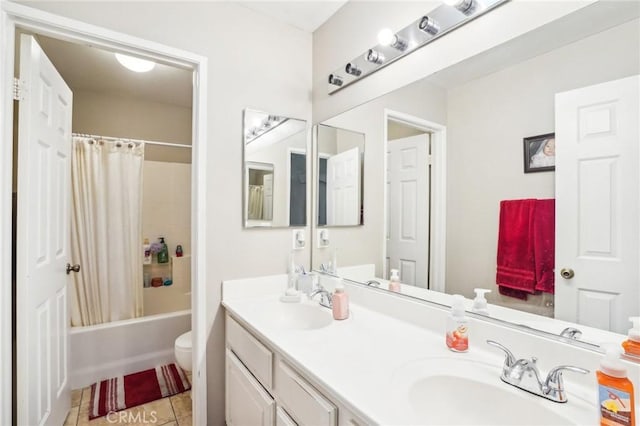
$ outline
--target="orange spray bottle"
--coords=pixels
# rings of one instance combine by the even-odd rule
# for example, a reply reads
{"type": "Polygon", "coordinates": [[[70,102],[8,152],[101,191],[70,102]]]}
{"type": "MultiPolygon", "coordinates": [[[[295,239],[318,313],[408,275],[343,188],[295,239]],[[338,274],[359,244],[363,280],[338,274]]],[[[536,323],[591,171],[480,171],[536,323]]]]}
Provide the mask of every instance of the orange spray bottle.
{"type": "Polygon", "coordinates": [[[605,346],[606,350],[606,354],[601,362],[600,369],[596,371],[596,375],[598,383],[598,396],[600,419],[600,426],[635,426],[635,400],[633,386],[632,382],[627,378],[627,372],[625,366],[619,359],[623,349],[616,345],[605,346]]]}

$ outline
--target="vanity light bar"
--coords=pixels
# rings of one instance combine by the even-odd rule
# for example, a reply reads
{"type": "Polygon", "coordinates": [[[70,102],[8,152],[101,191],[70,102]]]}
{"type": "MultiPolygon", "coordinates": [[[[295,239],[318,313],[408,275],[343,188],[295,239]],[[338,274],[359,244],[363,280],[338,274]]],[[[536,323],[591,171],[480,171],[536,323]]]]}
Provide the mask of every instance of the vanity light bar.
{"type": "Polygon", "coordinates": [[[252,127],[246,132],[245,137],[245,143],[247,144],[260,136],[277,127],[289,119],[289,118],[272,115],[268,115],[262,122],[259,126],[252,127]]]}
{"type": "Polygon", "coordinates": [[[328,93],[332,94],[371,74],[453,30],[505,3],[510,0],[445,0],[445,4],[438,7],[403,29],[394,34],[392,42],[386,45],[380,44],[373,47],[363,54],[348,62],[346,66],[336,70],[328,76],[328,93]]]}

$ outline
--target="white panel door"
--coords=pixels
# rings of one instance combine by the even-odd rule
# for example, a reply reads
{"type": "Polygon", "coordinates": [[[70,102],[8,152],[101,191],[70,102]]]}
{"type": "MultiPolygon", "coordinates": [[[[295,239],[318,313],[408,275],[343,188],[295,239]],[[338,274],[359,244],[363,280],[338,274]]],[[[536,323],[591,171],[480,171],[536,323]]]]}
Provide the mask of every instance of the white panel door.
{"type": "Polygon", "coordinates": [[[68,375],[68,334],[67,281],[66,264],[71,261],[69,246],[70,224],[70,169],[72,93],[32,36],[22,35],[20,53],[20,78],[23,82],[23,95],[19,107],[18,177],[17,258],[17,388],[19,425],[59,425],[63,423],[70,407],[70,393],[68,375]]]}
{"type": "Polygon", "coordinates": [[[264,390],[260,384],[251,374],[238,359],[231,350],[226,349],[226,424],[229,426],[270,426],[274,425],[275,419],[275,402],[271,396],[264,390]]]}
{"type": "Polygon", "coordinates": [[[429,248],[429,226],[430,220],[429,203],[430,195],[429,172],[429,134],[424,134],[390,141],[387,144],[387,186],[388,190],[387,213],[387,255],[389,268],[399,269],[402,283],[428,288],[429,248]]]}
{"type": "Polygon", "coordinates": [[[274,177],[273,173],[263,175],[263,215],[262,219],[268,221],[273,220],[273,203],[274,193],[273,195],[274,187],[274,177]]]}
{"type": "Polygon", "coordinates": [[[555,313],[556,318],[623,333],[631,326],[627,317],[640,315],[639,241],[640,237],[639,208],[640,183],[639,178],[639,76],[634,76],[556,95],[556,249],[556,282],[555,313]],[[561,276],[562,269],[571,270],[575,275],[571,278],[561,276]]]}
{"type": "Polygon", "coordinates": [[[360,150],[356,147],[332,156],[327,161],[327,225],[360,225],[360,150]]]}

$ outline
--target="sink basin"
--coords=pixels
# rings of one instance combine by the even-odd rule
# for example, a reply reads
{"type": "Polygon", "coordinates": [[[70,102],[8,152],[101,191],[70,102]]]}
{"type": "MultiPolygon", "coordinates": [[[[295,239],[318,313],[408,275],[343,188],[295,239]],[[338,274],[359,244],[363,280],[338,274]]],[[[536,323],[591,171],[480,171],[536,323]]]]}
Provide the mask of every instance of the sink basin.
{"type": "Polygon", "coordinates": [[[405,365],[395,372],[392,386],[397,397],[398,408],[407,414],[407,423],[426,425],[550,425],[589,424],[593,423],[595,408],[579,398],[571,398],[567,404],[558,404],[515,388],[500,380],[501,366],[486,362],[442,357],[421,359],[405,365]]]}
{"type": "Polygon", "coordinates": [[[331,324],[333,320],[332,313],[329,309],[320,306],[316,303],[285,303],[277,302],[277,304],[269,304],[256,313],[260,322],[277,328],[307,330],[323,328],[331,324]]]}

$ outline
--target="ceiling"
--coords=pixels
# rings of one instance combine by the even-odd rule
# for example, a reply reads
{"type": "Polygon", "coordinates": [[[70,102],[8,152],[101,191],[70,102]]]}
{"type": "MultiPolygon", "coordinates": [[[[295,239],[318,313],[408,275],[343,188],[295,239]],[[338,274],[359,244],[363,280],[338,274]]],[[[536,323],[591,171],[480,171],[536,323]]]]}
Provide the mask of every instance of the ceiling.
{"type": "Polygon", "coordinates": [[[250,9],[278,20],[310,33],[314,31],[325,22],[339,9],[348,1],[346,0],[299,0],[297,1],[238,1],[238,3],[250,9]]]}
{"type": "Polygon", "coordinates": [[[125,68],[117,61],[113,52],[86,45],[76,44],[37,35],[38,42],[72,91],[83,91],[106,92],[112,95],[118,95],[191,108],[192,102],[192,72],[187,70],[157,63],[154,69],[146,73],[136,73],[125,68]]]}
{"type": "MultiPolygon", "coordinates": [[[[113,52],[86,45],[72,43],[38,35],[38,42],[68,85],[74,91],[90,91],[107,93],[190,108],[192,104],[192,71],[157,63],[153,70],[147,73],[136,73],[128,70],[118,63],[113,52]]],[[[243,6],[310,33],[319,27],[347,2],[347,0],[301,0],[299,1],[237,1],[243,6]]]]}

